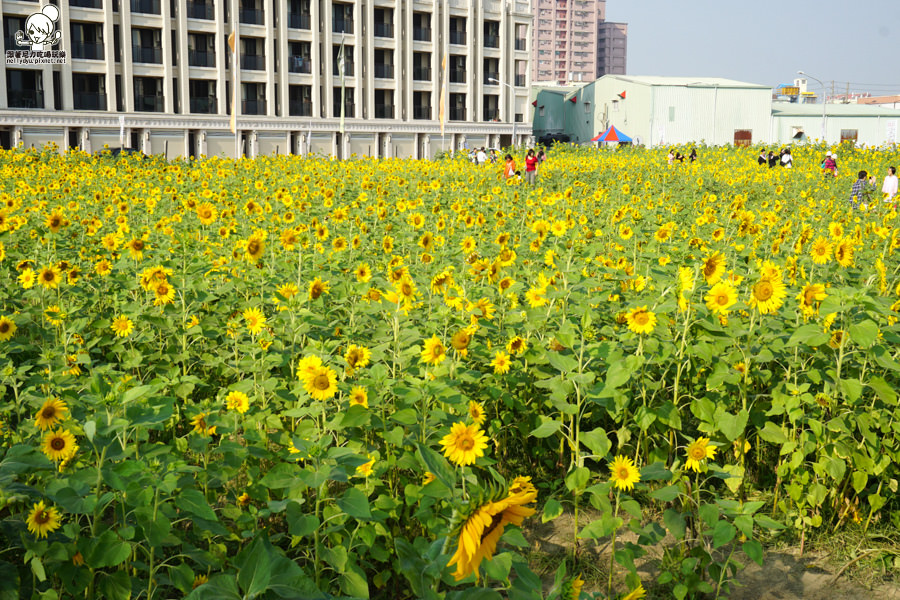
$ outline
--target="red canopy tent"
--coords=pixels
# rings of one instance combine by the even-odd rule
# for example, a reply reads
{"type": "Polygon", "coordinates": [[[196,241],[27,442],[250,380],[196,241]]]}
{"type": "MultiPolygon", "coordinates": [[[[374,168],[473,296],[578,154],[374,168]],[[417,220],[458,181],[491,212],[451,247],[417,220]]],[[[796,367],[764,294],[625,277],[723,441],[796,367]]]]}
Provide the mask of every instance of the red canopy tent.
{"type": "Polygon", "coordinates": [[[625,143],[632,142],[632,138],[624,134],[613,126],[610,126],[608,129],[590,140],[594,142],[600,141],[604,142],[625,143]]]}

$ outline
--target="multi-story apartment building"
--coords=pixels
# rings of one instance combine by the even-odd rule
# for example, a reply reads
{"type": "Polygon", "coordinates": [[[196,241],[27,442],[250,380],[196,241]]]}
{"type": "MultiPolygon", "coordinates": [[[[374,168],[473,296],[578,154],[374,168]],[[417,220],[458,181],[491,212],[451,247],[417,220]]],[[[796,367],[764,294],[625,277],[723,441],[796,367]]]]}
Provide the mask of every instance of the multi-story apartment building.
{"type": "Polygon", "coordinates": [[[104,147],[128,147],[175,156],[238,155],[254,156],[271,153],[429,157],[444,148],[495,146],[525,142],[531,136],[530,71],[531,13],[528,0],[49,0],[58,7],[59,43],[44,49],[66,51],[62,64],[21,64],[8,50],[29,50],[15,39],[30,17],[43,7],[35,0],[1,0],[0,63],[0,146],[39,146],[48,141],[96,152],[104,147]],[[235,81],[237,86],[236,134],[229,131],[235,81]],[[445,128],[441,136],[441,90],[445,99],[445,128]],[[233,31],[236,59],[228,44],[233,31]]]}
{"type": "Polygon", "coordinates": [[[627,25],[623,23],[610,23],[605,20],[606,0],[532,0],[534,17],[532,55],[532,79],[536,82],[555,82],[562,85],[572,82],[589,82],[608,74],[625,74],[627,42],[627,25]]]}

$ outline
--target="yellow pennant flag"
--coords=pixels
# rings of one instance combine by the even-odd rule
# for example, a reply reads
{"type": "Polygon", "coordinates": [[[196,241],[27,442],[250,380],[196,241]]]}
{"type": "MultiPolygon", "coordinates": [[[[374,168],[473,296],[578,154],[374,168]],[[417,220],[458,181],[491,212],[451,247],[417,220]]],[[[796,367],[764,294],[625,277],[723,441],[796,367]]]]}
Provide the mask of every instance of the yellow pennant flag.
{"type": "Polygon", "coordinates": [[[236,133],[237,93],[237,70],[238,60],[236,59],[235,46],[235,31],[232,31],[227,40],[228,45],[232,52],[234,58],[233,63],[232,104],[230,123],[230,130],[232,134],[236,133]]]}
{"type": "Polygon", "coordinates": [[[441,88],[439,100],[440,104],[439,111],[440,131],[442,136],[444,135],[446,115],[446,95],[447,59],[446,54],[443,57],[441,66],[442,72],[441,88]]]}

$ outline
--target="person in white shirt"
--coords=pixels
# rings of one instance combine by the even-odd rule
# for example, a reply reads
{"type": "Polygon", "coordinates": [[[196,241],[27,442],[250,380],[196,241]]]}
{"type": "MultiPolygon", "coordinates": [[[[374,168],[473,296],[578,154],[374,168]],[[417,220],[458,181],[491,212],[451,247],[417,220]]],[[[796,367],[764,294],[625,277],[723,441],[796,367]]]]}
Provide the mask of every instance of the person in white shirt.
{"type": "Polygon", "coordinates": [[[892,201],[898,192],[898,178],[896,175],[896,168],[892,166],[888,168],[888,174],[885,178],[883,183],[882,192],[888,196],[885,199],[886,203],[892,201]]]}
{"type": "Polygon", "coordinates": [[[477,150],[476,157],[476,161],[478,165],[484,165],[487,160],[487,156],[483,147],[477,150]]]}
{"type": "Polygon", "coordinates": [[[792,168],[792,158],[790,149],[785,149],[781,157],[781,163],[782,167],[788,168],[792,168]]]}

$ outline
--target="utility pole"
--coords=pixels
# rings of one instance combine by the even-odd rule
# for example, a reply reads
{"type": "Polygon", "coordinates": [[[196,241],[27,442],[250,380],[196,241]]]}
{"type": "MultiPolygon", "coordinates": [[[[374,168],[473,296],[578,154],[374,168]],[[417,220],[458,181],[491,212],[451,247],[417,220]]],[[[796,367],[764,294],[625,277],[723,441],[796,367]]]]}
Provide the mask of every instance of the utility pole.
{"type": "Polygon", "coordinates": [[[831,95],[832,99],[834,99],[835,91],[835,82],[833,79],[831,82],[831,95]]]}
{"type": "Polygon", "coordinates": [[[845,99],[845,104],[849,104],[850,102],[849,91],[849,87],[850,85],[848,81],[847,84],[845,99]]]}

